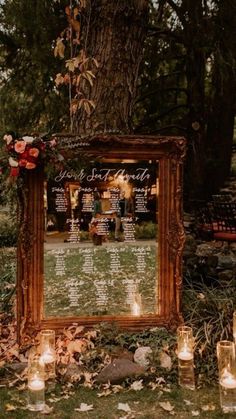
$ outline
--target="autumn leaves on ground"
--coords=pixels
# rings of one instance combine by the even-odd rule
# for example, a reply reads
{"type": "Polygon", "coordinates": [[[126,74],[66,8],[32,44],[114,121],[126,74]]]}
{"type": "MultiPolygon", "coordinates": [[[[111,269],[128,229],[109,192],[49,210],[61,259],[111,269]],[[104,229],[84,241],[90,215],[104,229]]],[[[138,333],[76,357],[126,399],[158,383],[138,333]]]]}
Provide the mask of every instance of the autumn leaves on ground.
{"type": "MultiPolygon", "coordinates": [[[[201,297],[198,289],[187,287],[184,296],[184,306],[187,313],[191,313],[193,326],[196,333],[195,365],[196,391],[182,390],[178,385],[178,375],[176,351],[176,334],[161,328],[157,328],[137,333],[125,333],[120,331],[113,325],[101,324],[89,331],[84,330],[80,325],[73,325],[62,333],[56,340],[57,363],[55,380],[46,384],[46,406],[44,414],[51,418],[80,418],[122,419],[142,418],[153,419],[173,416],[185,419],[193,417],[206,418],[224,418],[220,408],[214,341],[218,336],[208,336],[208,343],[201,321],[206,305],[213,318],[220,309],[216,306],[226,300],[225,290],[217,290],[218,299],[214,298],[214,290],[209,290],[202,285],[201,290],[201,297]],[[113,372],[108,371],[110,382],[102,384],[98,382],[100,373],[112,361],[119,359],[119,369],[120,379],[113,383],[113,372]],[[140,353],[146,353],[145,367],[139,367],[140,353]],[[137,371],[129,368],[133,364],[137,365],[137,371]]],[[[42,417],[41,413],[35,414],[27,410],[27,360],[30,353],[36,349],[27,345],[20,350],[16,341],[14,313],[15,309],[14,278],[14,251],[4,249],[1,254],[1,278],[5,271],[5,278],[1,289],[0,386],[0,418],[21,418],[42,417]]],[[[235,416],[225,415],[229,418],[235,416]]]]}

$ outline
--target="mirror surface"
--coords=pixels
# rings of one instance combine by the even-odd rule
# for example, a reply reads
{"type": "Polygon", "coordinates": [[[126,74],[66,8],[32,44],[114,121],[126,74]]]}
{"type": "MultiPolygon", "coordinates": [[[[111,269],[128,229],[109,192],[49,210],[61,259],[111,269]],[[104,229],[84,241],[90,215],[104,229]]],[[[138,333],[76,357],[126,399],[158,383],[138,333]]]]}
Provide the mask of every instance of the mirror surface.
{"type": "Polygon", "coordinates": [[[158,162],[149,160],[104,160],[92,162],[84,168],[74,166],[72,170],[61,170],[44,183],[44,227],[45,231],[44,246],[44,318],[74,316],[121,315],[135,315],[158,314],[158,251],[158,201],[159,185],[158,162]]]}

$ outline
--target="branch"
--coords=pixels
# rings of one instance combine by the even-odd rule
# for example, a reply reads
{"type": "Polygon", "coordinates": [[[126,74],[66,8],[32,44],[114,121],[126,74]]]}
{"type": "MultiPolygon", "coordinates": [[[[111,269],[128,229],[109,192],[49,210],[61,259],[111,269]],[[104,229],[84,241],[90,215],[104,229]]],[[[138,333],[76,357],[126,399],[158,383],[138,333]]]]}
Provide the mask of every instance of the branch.
{"type": "Polygon", "coordinates": [[[148,32],[147,36],[149,37],[157,35],[163,35],[175,39],[181,43],[183,43],[184,39],[182,35],[182,34],[175,32],[177,31],[173,31],[170,29],[166,29],[156,26],[158,27],[153,26],[149,26],[148,29],[149,32],[148,32]]]}
{"type": "Polygon", "coordinates": [[[181,105],[172,106],[174,107],[170,108],[162,113],[158,115],[159,114],[153,114],[148,117],[142,124],[138,125],[136,129],[139,129],[146,126],[151,122],[155,120],[161,119],[162,118],[178,109],[184,108],[188,109],[189,107],[188,105],[184,104],[179,104],[181,105]]]}
{"type": "MultiPolygon", "coordinates": [[[[144,132],[144,134],[152,134],[159,133],[165,131],[169,131],[173,129],[175,129],[185,133],[187,132],[187,128],[179,126],[180,125],[171,124],[173,125],[170,125],[156,129],[149,130],[144,132]]],[[[135,128],[135,133],[137,132],[135,128]]]]}
{"type": "Polygon", "coordinates": [[[168,88],[158,88],[146,93],[146,94],[143,95],[136,100],[136,103],[138,103],[147,98],[161,91],[163,92],[174,91],[182,92],[186,94],[186,95],[188,94],[188,90],[186,88],[170,87],[168,88]]]}
{"type": "Polygon", "coordinates": [[[184,18],[183,9],[182,7],[177,5],[173,0],[167,0],[167,4],[169,4],[169,5],[176,13],[181,22],[182,22],[183,26],[187,25],[186,24],[186,19],[184,18]]]}

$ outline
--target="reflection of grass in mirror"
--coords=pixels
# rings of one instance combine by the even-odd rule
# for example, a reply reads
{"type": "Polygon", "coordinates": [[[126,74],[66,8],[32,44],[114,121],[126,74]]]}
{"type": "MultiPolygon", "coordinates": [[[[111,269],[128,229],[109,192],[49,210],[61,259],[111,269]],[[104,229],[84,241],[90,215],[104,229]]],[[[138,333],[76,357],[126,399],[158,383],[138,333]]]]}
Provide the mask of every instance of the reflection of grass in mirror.
{"type": "Polygon", "coordinates": [[[105,243],[101,246],[81,245],[75,248],[64,246],[55,250],[46,250],[45,255],[45,317],[53,316],[88,315],[115,315],[130,314],[130,304],[132,300],[132,293],[136,292],[142,295],[143,313],[155,313],[156,309],[155,304],[156,298],[155,291],[157,286],[156,281],[156,242],[143,242],[133,244],[119,243],[115,246],[110,243],[105,243]],[[119,265],[117,272],[115,266],[112,270],[112,260],[119,265]]]}

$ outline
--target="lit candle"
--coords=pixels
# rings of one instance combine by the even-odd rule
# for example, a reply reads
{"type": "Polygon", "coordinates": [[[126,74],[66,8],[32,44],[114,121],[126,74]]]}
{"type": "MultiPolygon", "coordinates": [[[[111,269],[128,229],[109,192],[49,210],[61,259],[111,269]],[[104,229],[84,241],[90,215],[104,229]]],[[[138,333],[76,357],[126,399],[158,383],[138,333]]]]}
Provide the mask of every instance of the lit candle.
{"type": "Polygon", "coordinates": [[[55,363],[56,359],[55,344],[55,331],[53,330],[42,330],[40,333],[40,351],[41,353],[40,362],[44,365],[45,369],[45,379],[54,378],[55,376],[55,363]]]}
{"type": "Polygon", "coordinates": [[[226,369],[222,375],[222,378],[220,380],[220,384],[224,387],[229,389],[233,389],[236,388],[236,380],[234,376],[229,372],[226,369]]]}
{"type": "Polygon", "coordinates": [[[37,377],[35,377],[30,380],[29,380],[28,384],[28,388],[33,391],[39,391],[44,389],[45,385],[44,380],[41,379],[37,377]]]}
{"type": "Polygon", "coordinates": [[[132,306],[132,315],[136,316],[140,316],[141,312],[141,309],[138,303],[136,302],[134,302],[132,306]]]}
{"type": "Polygon", "coordinates": [[[49,349],[42,353],[40,360],[45,364],[48,364],[54,362],[55,358],[55,356],[52,350],[49,349]]]}
{"type": "Polygon", "coordinates": [[[180,350],[178,354],[178,358],[181,360],[186,361],[192,360],[193,358],[193,354],[190,348],[186,345],[184,346],[180,349],[180,350]]]}

